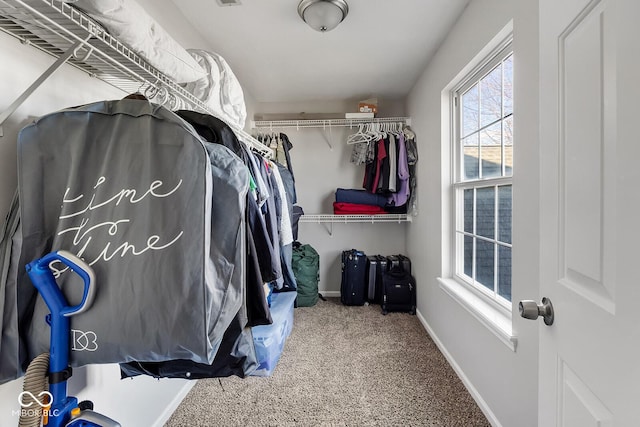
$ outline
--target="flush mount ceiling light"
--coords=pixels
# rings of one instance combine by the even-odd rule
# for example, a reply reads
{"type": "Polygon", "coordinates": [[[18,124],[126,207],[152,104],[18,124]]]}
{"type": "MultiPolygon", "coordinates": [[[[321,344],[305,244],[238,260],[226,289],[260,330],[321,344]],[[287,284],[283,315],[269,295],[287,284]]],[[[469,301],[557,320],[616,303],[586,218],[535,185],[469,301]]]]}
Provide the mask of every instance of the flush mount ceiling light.
{"type": "Polygon", "coordinates": [[[322,32],[326,32],[335,28],[347,16],[349,9],[347,3],[343,0],[302,0],[298,6],[298,12],[301,18],[313,29],[322,32]]]}

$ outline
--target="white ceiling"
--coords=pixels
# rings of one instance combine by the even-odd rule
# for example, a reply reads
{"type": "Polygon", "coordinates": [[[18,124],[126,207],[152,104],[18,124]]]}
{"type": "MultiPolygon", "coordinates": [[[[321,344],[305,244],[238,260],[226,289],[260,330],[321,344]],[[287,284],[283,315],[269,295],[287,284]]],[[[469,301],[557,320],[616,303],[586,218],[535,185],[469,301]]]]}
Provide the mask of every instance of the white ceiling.
{"type": "Polygon", "coordinates": [[[347,0],[350,11],[345,20],[333,31],[326,33],[316,32],[306,25],[297,14],[298,0],[241,0],[241,6],[221,7],[216,0],[171,0],[182,12],[186,18],[210,44],[210,48],[225,57],[243,86],[257,102],[291,102],[352,99],[373,96],[396,99],[406,96],[451,27],[470,0],[347,0]]]}

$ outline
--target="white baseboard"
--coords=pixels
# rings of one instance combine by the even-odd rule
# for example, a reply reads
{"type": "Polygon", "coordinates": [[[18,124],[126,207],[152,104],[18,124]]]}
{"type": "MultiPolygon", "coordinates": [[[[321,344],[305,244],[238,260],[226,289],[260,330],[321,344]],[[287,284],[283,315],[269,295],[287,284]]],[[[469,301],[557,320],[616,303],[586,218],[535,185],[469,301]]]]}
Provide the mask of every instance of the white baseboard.
{"type": "Polygon", "coordinates": [[[319,290],[319,293],[322,294],[323,297],[328,298],[339,298],[340,296],[340,291],[327,291],[319,290]]]}
{"type": "Polygon", "coordinates": [[[453,357],[447,350],[429,325],[424,317],[418,309],[417,312],[417,317],[425,329],[460,379],[470,394],[476,402],[492,426],[497,427],[503,427],[493,412],[477,390],[473,385],[462,369],[457,363],[453,357]]]}
{"type": "Polygon", "coordinates": [[[182,401],[187,395],[191,389],[195,386],[197,380],[193,380],[188,382],[182,387],[162,413],[159,414],[159,417],[153,425],[153,427],[163,427],[173,414],[178,407],[182,401]]]}

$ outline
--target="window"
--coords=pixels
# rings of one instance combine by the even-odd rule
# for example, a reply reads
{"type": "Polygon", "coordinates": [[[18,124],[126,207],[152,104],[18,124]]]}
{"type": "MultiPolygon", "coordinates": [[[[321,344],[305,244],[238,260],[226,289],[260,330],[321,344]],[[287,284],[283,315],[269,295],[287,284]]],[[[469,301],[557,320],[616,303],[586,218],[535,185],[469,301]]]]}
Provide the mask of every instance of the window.
{"type": "Polygon", "coordinates": [[[453,93],[454,99],[454,178],[453,186],[455,205],[454,269],[456,277],[506,308],[511,309],[511,259],[512,251],[511,228],[512,206],[513,144],[513,56],[510,42],[504,45],[481,66],[469,75],[453,93]]]}

